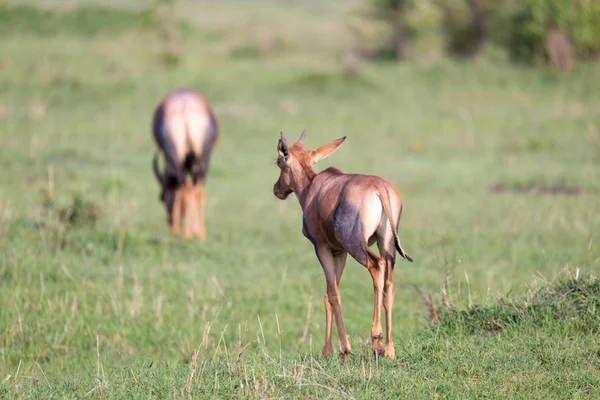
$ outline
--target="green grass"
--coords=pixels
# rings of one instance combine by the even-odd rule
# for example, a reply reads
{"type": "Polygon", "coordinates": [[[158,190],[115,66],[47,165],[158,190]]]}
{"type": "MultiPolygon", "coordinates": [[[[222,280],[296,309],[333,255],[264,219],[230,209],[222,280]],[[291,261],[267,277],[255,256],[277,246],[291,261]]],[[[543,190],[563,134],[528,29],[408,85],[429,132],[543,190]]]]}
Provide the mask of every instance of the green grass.
{"type": "Polygon", "coordinates": [[[342,1],[326,7],[315,1],[289,11],[285,2],[265,1],[265,7],[248,9],[238,3],[183,2],[180,11],[186,20],[182,59],[177,68],[165,68],[158,60],[161,50],[155,25],[142,25],[143,9],[97,9],[93,1],[81,9],[52,11],[53,2],[44,2],[43,12],[20,1],[0,6],[0,77],[0,397],[15,398],[150,398],[276,398],[598,398],[600,390],[598,283],[586,277],[600,273],[600,109],[598,65],[579,65],[571,75],[491,63],[369,64],[356,79],[343,79],[337,53],[348,39],[341,30],[342,1]],[[354,354],[348,363],[319,357],[324,335],[324,277],[310,244],[301,234],[301,211],[295,198],[279,202],[271,192],[279,172],[273,163],[280,129],[291,140],[307,127],[307,145],[313,148],[346,134],[348,138],[340,150],[319,166],[383,176],[401,190],[405,204],[399,235],[415,263],[397,262],[394,331],[397,360],[376,360],[371,356],[369,336],[372,313],[372,285],[368,272],[350,259],[341,283],[342,310],[354,354]],[[206,94],[221,121],[222,135],[212,157],[207,188],[207,243],[185,242],[170,236],[150,166],[154,147],[150,131],[151,114],[161,96],[176,86],[189,86],[206,94]],[[275,48],[261,55],[259,28],[275,48]],[[431,306],[438,311],[440,322],[427,321],[431,306]],[[414,286],[434,302],[428,308],[414,286]],[[573,187],[574,191],[537,189],[573,187]],[[246,9],[251,19],[240,23],[246,9]],[[114,20],[115,31],[104,28],[114,20]],[[86,14],[90,24],[78,22],[86,14]],[[583,292],[563,288],[586,287],[583,292]]]}
{"type": "Polygon", "coordinates": [[[3,11],[0,17],[0,35],[18,37],[24,35],[33,35],[41,37],[55,36],[63,34],[76,34],[89,39],[100,34],[116,36],[127,30],[145,28],[157,28],[157,22],[148,15],[137,12],[121,10],[117,10],[95,6],[78,7],[73,10],[64,12],[57,12],[50,10],[44,10],[25,5],[8,5],[3,7],[3,11]]]}

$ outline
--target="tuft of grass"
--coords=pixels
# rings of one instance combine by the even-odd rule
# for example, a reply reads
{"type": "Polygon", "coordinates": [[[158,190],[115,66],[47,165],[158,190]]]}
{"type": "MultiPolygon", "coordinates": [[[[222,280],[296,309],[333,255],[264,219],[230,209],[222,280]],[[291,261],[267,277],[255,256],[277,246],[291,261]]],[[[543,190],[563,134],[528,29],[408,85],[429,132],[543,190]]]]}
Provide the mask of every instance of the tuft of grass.
{"type": "Polygon", "coordinates": [[[548,151],[554,149],[556,145],[552,138],[547,137],[542,135],[538,135],[531,138],[527,141],[526,147],[528,151],[535,152],[541,152],[548,151]]]}
{"type": "Polygon", "coordinates": [[[53,195],[48,191],[42,191],[42,206],[45,211],[50,214],[56,214],[61,222],[69,226],[79,227],[81,226],[94,227],[101,215],[100,207],[95,202],[85,199],[83,194],[79,192],[73,194],[69,203],[60,205],[53,195]]]}
{"type": "Polygon", "coordinates": [[[486,304],[474,304],[463,307],[447,307],[439,306],[431,325],[432,329],[440,329],[450,335],[458,333],[475,334],[498,333],[507,329],[518,329],[519,325],[551,330],[557,328],[569,335],[590,334],[597,334],[600,330],[600,280],[591,275],[583,278],[569,277],[537,291],[522,299],[515,299],[508,296],[501,296],[486,304]]]}

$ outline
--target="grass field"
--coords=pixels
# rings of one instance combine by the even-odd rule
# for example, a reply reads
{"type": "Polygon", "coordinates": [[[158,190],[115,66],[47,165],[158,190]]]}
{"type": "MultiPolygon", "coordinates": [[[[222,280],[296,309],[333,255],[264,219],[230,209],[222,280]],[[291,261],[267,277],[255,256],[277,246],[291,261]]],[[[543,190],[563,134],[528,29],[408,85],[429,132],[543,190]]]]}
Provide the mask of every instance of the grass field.
{"type": "Polygon", "coordinates": [[[183,59],[177,68],[166,68],[158,61],[161,50],[156,27],[132,1],[127,8],[70,8],[53,1],[11,1],[0,4],[0,329],[0,398],[598,398],[600,394],[600,288],[593,278],[600,270],[600,66],[580,65],[569,75],[489,61],[367,64],[357,78],[343,79],[337,54],[349,40],[340,21],[346,2],[310,2],[293,7],[282,1],[261,0],[262,8],[234,2],[182,2],[183,59]],[[350,258],[341,285],[342,311],[354,354],[348,363],[319,357],[324,337],[324,276],[309,242],[301,234],[301,210],[294,197],[280,202],[271,192],[279,172],[274,162],[280,129],[292,141],[305,128],[310,149],[347,134],[343,147],[317,167],[336,166],[344,171],[380,175],[398,188],[406,201],[398,235],[415,262],[398,261],[395,268],[396,298],[394,313],[395,360],[378,360],[371,354],[372,282],[366,270],[350,258]],[[170,236],[150,165],[155,146],[150,131],[151,114],[161,96],[178,85],[191,87],[207,95],[221,123],[221,138],[213,154],[207,185],[207,242],[185,241],[170,236]],[[263,36],[271,39],[274,49],[262,58],[258,48],[263,36]],[[432,307],[438,311],[439,322],[428,320],[432,307]],[[434,303],[428,306],[416,288],[434,303]]]}

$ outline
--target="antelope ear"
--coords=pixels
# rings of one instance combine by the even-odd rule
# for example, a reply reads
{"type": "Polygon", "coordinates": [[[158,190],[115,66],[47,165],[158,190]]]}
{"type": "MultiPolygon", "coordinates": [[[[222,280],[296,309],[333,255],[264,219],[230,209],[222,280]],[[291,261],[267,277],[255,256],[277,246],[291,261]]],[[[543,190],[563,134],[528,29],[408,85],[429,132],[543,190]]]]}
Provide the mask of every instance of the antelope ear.
{"type": "Polygon", "coordinates": [[[306,129],[304,129],[301,134],[300,138],[298,139],[297,143],[304,145],[305,140],[306,136],[306,129]]]}
{"type": "Polygon", "coordinates": [[[347,136],[344,136],[320,147],[312,152],[312,158],[313,164],[329,156],[335,152],[341,145],[345,140],[347,136]]]}
{"type": "Polygon", "coordinates": [[[277,148],[279,156],[280,156],[285,160],[283,161],[287,161],[289,157],[289,152],[287,144],[284,140],[280,139],[278,142],[278,144],[277,148]]]}

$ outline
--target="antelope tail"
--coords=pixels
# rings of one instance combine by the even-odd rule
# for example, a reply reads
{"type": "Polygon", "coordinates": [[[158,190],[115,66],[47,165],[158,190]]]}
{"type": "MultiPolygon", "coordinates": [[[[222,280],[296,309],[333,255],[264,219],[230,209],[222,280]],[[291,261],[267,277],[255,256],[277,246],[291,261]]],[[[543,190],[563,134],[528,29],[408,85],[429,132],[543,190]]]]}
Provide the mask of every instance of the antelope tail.
{"type": "MultiPolygon", "coordinates": [[[[399,254],[405,259],[410,262],[414,261],[402,247],[397,232],[397,227],[392,219],[390,199],[387,190],[384,190],[386,195],[384,196],[379,196],[388,219],[394,238],[395,243],[395,247],[399,254]]],[[[400,215],[401,215],[403,206],[401,206],[400,215]]]]}

